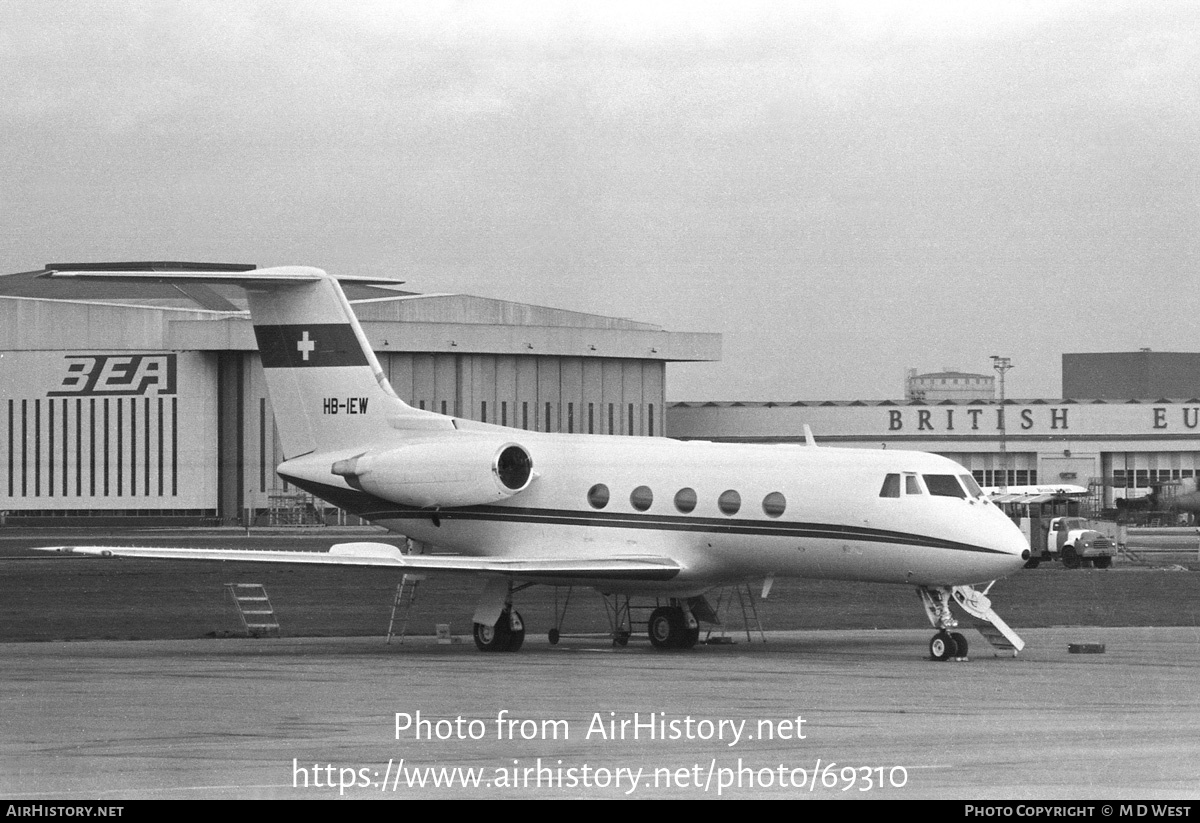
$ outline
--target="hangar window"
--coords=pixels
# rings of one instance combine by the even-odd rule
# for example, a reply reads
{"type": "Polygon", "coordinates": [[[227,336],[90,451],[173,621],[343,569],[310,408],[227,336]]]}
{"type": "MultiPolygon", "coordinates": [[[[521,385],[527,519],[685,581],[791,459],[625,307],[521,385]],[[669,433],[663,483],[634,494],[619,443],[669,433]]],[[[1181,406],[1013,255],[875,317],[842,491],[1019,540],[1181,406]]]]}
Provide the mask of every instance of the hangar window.
{"type": "Polygon", "coordinates": [[[685,514],[692,512],[695,508],[697,504],[697,495],[694,489],[685,487],[677,492],[674,498],[674,504],[678,511],[685,514]]]}
{"type": "Polygon", "coordinates": [[[630,498],[630,503],[638,511],[646,511],[651,507],[653,500],[653,492],[648,486],[639,486],[632,491],[630,498]]]}
{"type": "Polygon", "coordinates": [[[731,516],[735,514],[739,511],[741,503],[740,494],[734,490],[727,490],[721,494],[718,500],[718,506],[721,512],[731,516]]]}
{"type": "Polygon", "coordinates": [[[930,475],[922,475],[931,495],[965,498],[966,494],[954,475],[930,475]]]}
{"type": "Polygon", "coordinates": [[[886,476],[879,496],[885,498],[900,498],[900,475],[893,473],[886,476]]]}
{"type": "Polygon", "coordinates": [[[770,517],[778,517],[782,515],[786,508],[786,499],[782,493],[776,492],[772,492],[765,497],[762,504],[763,512],[770,517]]]}
{"type": "Polygon", "coordinates": [[[607,486],[603,484],[596,484],[588,491],[588,502],[593,508],[602,509],[607,506],[610,498],[609,490],[607,486]]]}

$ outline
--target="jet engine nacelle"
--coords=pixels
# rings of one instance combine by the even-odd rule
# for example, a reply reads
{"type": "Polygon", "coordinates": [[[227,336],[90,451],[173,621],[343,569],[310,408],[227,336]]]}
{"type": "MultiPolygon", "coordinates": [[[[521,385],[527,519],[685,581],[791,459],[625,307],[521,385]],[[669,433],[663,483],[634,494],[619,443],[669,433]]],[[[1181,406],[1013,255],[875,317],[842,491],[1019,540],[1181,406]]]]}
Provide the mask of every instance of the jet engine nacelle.
{"type": "Polygon", "coordinates": [[[470,506],[497,502],[524,491],[533,481],[532,460],[527,450],[517,443],[487,439],[466,438],[459,442],[447,440],[409,445],[378,452],[371,452],[334,463],[332,473],[344,477],[351,486],[392,502],[424,508],[470,506]]]}

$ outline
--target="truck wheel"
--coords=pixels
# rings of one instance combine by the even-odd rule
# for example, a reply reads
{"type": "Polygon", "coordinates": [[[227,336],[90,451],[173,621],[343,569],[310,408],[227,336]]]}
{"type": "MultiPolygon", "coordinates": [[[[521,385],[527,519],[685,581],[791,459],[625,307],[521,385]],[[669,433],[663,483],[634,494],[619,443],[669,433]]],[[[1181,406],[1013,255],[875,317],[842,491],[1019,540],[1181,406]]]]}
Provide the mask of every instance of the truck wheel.
{"type": "Polygon", "coordinates": [[[1061,559],[1065,568],[1072,569],[1076,569],[1080,567],[1081,561],[1076,549],[1073,545],[1064,545],[1061,550],[1061,559]]]}
{"type": "Polygon", "coordinates": [[[1112,556],[1102,556],[1100,557],[1096,557],[1093,562],[1096,569],[1106,569],[1111,567],[1112,563],[1112,556]]]}

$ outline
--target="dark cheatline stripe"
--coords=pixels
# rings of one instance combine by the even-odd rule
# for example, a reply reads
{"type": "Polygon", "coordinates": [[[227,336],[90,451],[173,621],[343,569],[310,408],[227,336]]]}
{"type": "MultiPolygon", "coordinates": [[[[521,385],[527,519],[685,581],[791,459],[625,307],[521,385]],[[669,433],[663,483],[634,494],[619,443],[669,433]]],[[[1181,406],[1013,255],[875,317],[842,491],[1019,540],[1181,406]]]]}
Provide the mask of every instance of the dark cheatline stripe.
{"type": "Polygon", "coordinates": [[[264,368],[294,368],[355,366],[368,365],[368,360],[350,324],[290,324],[286,325],[255,325],[254,329],[264,368]]]}
{"type": "Polygon", "coordinates": [[[435,516],[442,520],[468,520],[498,522],[515,522],[596,527],[627,528],[739,535],[776,536],[810,539],[829,539],[909,545],[986,554],[1005,554],[999,550],[916,534],[833,524],[793,522],[771,522],[742,519],[722,519],[712,518],[497,506],[479,506],[433,510],[405,506],[387,501],[367,493],[334,487],[280,474],[283,479],[349,512],[368,520],[397,519],[427,520],[435,516]]]}

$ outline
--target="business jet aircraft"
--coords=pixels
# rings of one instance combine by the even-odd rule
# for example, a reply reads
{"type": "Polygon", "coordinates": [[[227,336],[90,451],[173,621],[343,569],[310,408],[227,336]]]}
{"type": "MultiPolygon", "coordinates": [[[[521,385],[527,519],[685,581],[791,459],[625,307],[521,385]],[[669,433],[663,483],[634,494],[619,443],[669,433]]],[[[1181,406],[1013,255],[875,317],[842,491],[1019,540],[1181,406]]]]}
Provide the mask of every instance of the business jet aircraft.
{"type": "MultiPolygon", "coordinates": [[[[712,617],[704,593],[723,586],[763,579],[765,592],[776,575],[899,583],[916,586],[936,633],[929,648],[936,660],[966,655],[967,644],[949,607],[952,601],[989,626],[980,629],[994,644],[1018,651],[1024,644],[992,611],[986,593],[973,587],[1015,572],[1029,558],[1029,546],[1014,524],[985,497],[967,470],[946,458],[917,452],[820,448],[808,436],[808,446],[719,444],[654,438],[530,432],[414,409],[395,396],[337,280],[317,268],[281,267],[243,272],[54,272],[50,276],[179,282],[233,282],[245,288],[286,459],[277,469],[284,480],[354,514],[457,556],[406,554],[388,543],[345,543],[322,553],[152,548],[56,547],[60,551],[113,556],[379,566],[411,573],[475,574],[484,580],[474,615],[475,644],[483,651],[516,651],[522,644],[526,628],[512,604],[514,592],[528,584],[589,586],[605,594],[638,595],[666,600],[648,619],[648,637],[657,648],[689,648],[699,640],[698,616],[712,617]]],[[[343,278],[394,286],[394,280],[343,278]]]]}

